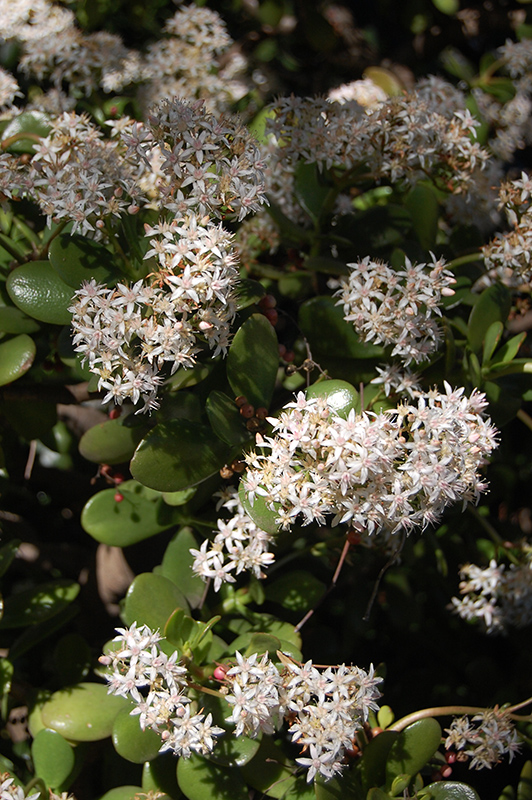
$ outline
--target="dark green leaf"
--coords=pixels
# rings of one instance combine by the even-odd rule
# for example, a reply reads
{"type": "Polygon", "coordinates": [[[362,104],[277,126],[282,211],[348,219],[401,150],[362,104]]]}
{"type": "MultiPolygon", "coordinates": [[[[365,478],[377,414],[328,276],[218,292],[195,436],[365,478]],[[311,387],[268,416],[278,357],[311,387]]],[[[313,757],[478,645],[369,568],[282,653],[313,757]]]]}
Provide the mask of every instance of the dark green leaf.
{"type": "Polygon", "coordinates": [[[12,153],[21,154],[27,153],[31,154],[35,153],[34,146],[37,142],[36,137],[47,137],[51,128],[49,119],[45,114],[39,111],[25,111],[12,119],[8,124],[4,130],[2,136],[3,147],[12,153]],[[8,148],[5,148],[6,142],[16,136],[16,140],[11,142],[8,148]],[[24,134],[30,134],[26,138],[24,134]]]}
{"type": "Polygon", "coordinates": [[[385,352],[382,347],[364,343],[359,337],[355,331],[352,324],[345,321],[341,307],[336,305],[334,298],[327,296],[319,296],[304,302],[300,309],[299,316],[299,325],[309,342],[313,355],[324,354],[340,355],[346,358],[362,359],[371,358],[382,358],[385,352]]]}
{"type": "Polygon", "coordinates": [[[261,793],[278,800],[286,794],[288,788],[296,782],[293,773],[293,763],[287,757],[281,748],[275,745],[270,737],[263,737],[257,752],[251,760],[241,768],[241,773],[248,784],[261,793]]]}
{"type": "Polygon", "coordinates": [[[386,766],[386,786],[390,786],[397,775],[405,774],[413,776],[421,770],[434,754],[440,745],[442,733],[439,723],[434,718],[425,718],[417,721],[402,731],[393,743],[388,756],[386,766]]]}
{"type": "Polygon", "coordinates": [[[48,261],[35,261],[21,265],[10,273],[6,285],[9,296],[15,305],[29,316],[42,322],[63,325],[70,324],[71,314],[68,310],[74,293],[72,287],[68,286],[59,276],[48,261]]]}
{"type": "Polygon", "coordinates": [[[162,744],[160,735],[149,727],[143,731],[140,727],[138,715],[131,716],[129,708],[125,708],[115,717],[112,730],[112,739],[115,750],[120,756],[128,761],[139,764],[155,759],[162,744]]]}
{"type": "Polygon", "coordinates": [[[475,790],[470,786],[464,783],[451,781],[440,781],[442,782],[433,783],[423,788],[422,792],[420,795],[420,800],[480,800],[479,796],[475,790]]]}
{"type": "Polygon", "coordinates": [[[78,289],[83,282],[93,279],[102,284],[107,284],[113,281],[117,272],[112,254],[101,244],[78,234],[62,233],[53,239],[49,251],[49,259],[54,269],[65,283],[74,289],[78,289]]]}
{"type": "Polygon", "coordinates": [[[54,634],[60,629],[71,621],[80,610],[76,604],[72,603],[67,606],[51,617],[34,625],[27,626],[17,638],[10,648],[10,655],[13,660],[17,659],[37,646],[54,634]]]}
{"type": "Polygon", "coordinates": [[[36,587],[19,592],[7,598],[5,605],[4,615],[0,623],[0,628],[13,628],[36,624],[45,621],[59,613],[77,597],[80,588],[78,583],[67,579],[58,579],[53,581],[42,583],[36,587]]]}
{"type": "Polygon", "coordinates": [[[363,748],[363,755],[360,766],[362,785],[366,792],[373,786],[380,786],[384,784],[386,779],[386,762],[392,746],[399,735],[399,732],[389,731],[384,731],[371,739],[369,743],[363,748]]]}
{"type": "Polygon", "coordinates": [[[526,761],[522,769],[517,789],[517,800],[532,800],[532,761],[526,761]]]}
{"type": "Polygon", "coordinates": [[[208,418],[212,429],[221,440],[231,445],[240,445],[252,439],[250,433],[245,426],[245,421],[234,402],[231,398],[221,391],[214,390],[210,393],[205,406],[208,418]]]}
{"type": "Polygon", "coordinates": [[[412,216],[413,228],[420,243],[424,249],[429,250],[434,247],[436,240],[436,236],[438,229],[439,205],[435,191],[429,186],[419,182],[408,194],[405,204],[412,216]]]}
{"type": "Polygon", "coordinates": [[[36,320],[29,317],[18,308],[13,306],[0,306],[0,331],[17,334],[26,333],[32,333],[39,330],[40,326],[36,320]]]}
{"type": "Polygon", "coordinates": [[[142,776],[142,784],[144,792],[163,792],[170,796],[174,800],[179,800],[183,796],[177,785],[176,766],[175,756],[171,753],[167,752],[159,755],[153,760],[144,764],[142,776]]]}
{"type": "Polygon", "coordinates": [[[237,285],[235,294],[235,298],[238,310],[241,310],[250,306],[258,302],[265,294],[265,290],[261,283],[257,281],[249,279],[241,279],[237,285]]]}
{"type": "Polygon", "coordinates": [[[164,492],[180,491],[197,484],[214,474],[222,467],[228,456],[228,448],[213,433],[210,427],[180,419],[158,424],[139,445],[133,457],[130,467],[133,477],[146,486],[164,492]]]}
{"type": "Polygon", "coordinates": [[[504,331],[504,327],[503,323],[499,321],[495,321],[490,325],[485,334],[483,350],[482,363],[484,365],[489,363],[504,331]]]}
{"type": "Polygon", "coordinates": [[[205,585],[201,578],[193,572],[191,568],[194,558],[190,552],[191,548],[197,549],[198,545],[191,529],[186,526],[176,533],[166,548],[161,565],[161,574],[176,584],[186,597],[192,609],[197,608],[204,593],[205,585]]]}
{"type": "Polygon", "coordinates": [[[245,396],[249,402],[256,407],[268,407],[271,401],[275,384],[279,362],[279,353],[277,337],[273,328],[266,318],[260,314],[255,314],[248,318],[236,333],[230,348],[227,359],[227,376],[232,389],[236,396],[245,396]]]}
{"type": "Polygon", "coordinates": [[[304,612],[315,605],[323,595],[326,588],[325,584],[309,572],[298,570],[294,570],[271,583],[268,583],[265,590],[266,598],[281,605],[289,611],[298,612],[304,612]]]}
{"type": "Polygon", "coordinates": [[[223,768],[193,753],[191,757],[187,759],[179,758],[177,769],[178,784],[181,790],[189,800],[205,800],[209,797],[218,800],[249,800],[249,795],[247,787],[239,772],[234,769],[223,768]]]}
{"type": "Polygon", "coordinates": [[[276,521],[279,513],[280,504],[275,504],[276,508],[270,509],[267,505],[263,496],[255,494],[252,504],[244,489],[244,484],[241,480],[239,487],[239,499],[243,506],[246,513],[260,529],[272,535],[278,533],[280,526],[276,521]]]}
{"type": "Polygon", "coordinates": [[[494,284],[483,291],[472,310],[468,322],[468,342],[473,352],[479,352],[482,348],[485,336],[492,323],[499,321],[505,324],[511,307],[511,298],[509,290],[501,284],[494,284]]]}
{"type": "Polygon", "coordinates": [[[495,355],[494,361],[499,362],[507,363],[511,361],[516,357],[519,350],[526,338],[526,332],[522,332],[524,333],[518,334],[510,339],[501,346],[495,355]]]}
{"type": "Polygon", "coordinates": [[[19,539],[13,539],[0,547],[0,578],[4,575],[15,558],[18,548],[21,542],[19,539]]]}
{"type": "Polygon", "coordinates": [[[130,460],[140,442],[149,430],[149,425],[128,426],[124,424],[124,418],[120,418],[106,421],[93,426],[84,433],[79,443],[79,451],[84,458],[95,463],[112,465],[122,463],[130,460]]]}
{"type": "Polygon", "coordinates": [[[309,215],[313,221],[317,221],[320,216],[325,201],[331,190],[331,186],[327,185],[316,164],[310,164],[300,161],[296,168],[294,176],[294,193],[297,200],[301,206],[309,215]]]}

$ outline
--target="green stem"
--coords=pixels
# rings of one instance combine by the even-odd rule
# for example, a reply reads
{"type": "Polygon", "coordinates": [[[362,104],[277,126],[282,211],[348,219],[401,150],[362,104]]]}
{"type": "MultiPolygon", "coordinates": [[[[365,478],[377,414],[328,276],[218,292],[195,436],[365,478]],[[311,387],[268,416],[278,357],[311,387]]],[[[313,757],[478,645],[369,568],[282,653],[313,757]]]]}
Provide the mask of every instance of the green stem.
{"type": "Polygon", "coordinates": [[[478,250],[473,253],[467,254],[463,256],[458,257],[452,260],[446,264],[446,268],[451,270],[459,266],[477,261],[482,260],[483,256],[478,250]]]}
{"type": "Polygon", "coordinates": [[[42,137],[36,134],[31,133],[22,131],[15,134],[2,141],[0,146],[4,150],[6,150],[18,141],[23,140],[28,140],[33,141],[38,144],[40,144],[42,140],[42,137]]]}
{"type": "Polygon", "coordinates": [[[2,233],[0,233],[0,246],[5,250],[19,263],[23,263],[26,259],[25,255],[16,245],[9,237],[2,233]]]}
{"type": "Polygon", "coordinates": [[[493,541],[498,545],[502,545],[504,543],[504,539],[500,535],[487,519],[486,519],[481,515],[476,507],[468,502],[467,509],[475,518],[488,534],[493,541]]]}
{"type": "Polygon", "coordinates": [[[463,706],[443,706],[427,708],[414,712],[400,719],[387,729],[393,731],[400,732],[413,723],[421,719],[442,716],[478,714],[487,710],[483,707],[463,706]]]}
{"type": "Polygon", "coordinates": [[[51,243],[64,229],[69,223],[69,220],[64,220],[58,223],[56,228],[44,243],[42,247],[39,252],[39,256],[42,258],[47,258],[49,249],[51,243]]]}

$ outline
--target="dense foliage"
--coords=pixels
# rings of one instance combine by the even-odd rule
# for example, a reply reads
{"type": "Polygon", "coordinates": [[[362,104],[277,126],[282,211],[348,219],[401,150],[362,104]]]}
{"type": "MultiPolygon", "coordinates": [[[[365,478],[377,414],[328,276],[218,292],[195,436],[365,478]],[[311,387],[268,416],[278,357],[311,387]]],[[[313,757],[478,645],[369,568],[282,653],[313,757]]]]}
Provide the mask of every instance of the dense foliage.
{"type": "Polygon", "coordinates": [[[0,567],[2,603],[0,800],[38,797],[119,800],[139,797],[316,800],[532,798],[532,652],[527,635],[532,622],[531,447],[532,119],[532,13],[527,2],[460,3],[451,0],[346,5],[273,0],[187,4],[0,0],[0,567]]]}

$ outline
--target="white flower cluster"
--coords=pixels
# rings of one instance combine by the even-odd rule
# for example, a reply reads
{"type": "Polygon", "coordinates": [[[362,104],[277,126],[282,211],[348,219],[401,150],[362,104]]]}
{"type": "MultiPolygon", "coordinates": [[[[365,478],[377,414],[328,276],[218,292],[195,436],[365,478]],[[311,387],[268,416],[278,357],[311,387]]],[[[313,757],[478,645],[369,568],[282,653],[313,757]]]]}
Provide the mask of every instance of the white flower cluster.
{"type": "Polygon", "coordinates": [[[510,762],[520,748],[521,744],[516,730],[512,722],[504,711],[496,708],[487,710],[472,717],[464,716],[453,719],[450,728],[445,731],[448,735],[445,741],[445,747],[457,751],[458,757],[463,756],[471,759],[469,767],[474,769],[489,768],[499,763],[504,755],[508,753],[510,762]]]}
{"type": "Polygon", "coordinates": [[[511,228],[509,232],[497,234],[482,250],[490,278],[499,280],[512,287],[518,287],[532,283],[532,264],[531,260],[532,240],[532,178],[523,171],[519,179],[503,183],[499,190],[499,205],[504,208],[508,223],[511,228]]]}
{"type": "Polygon", "coordinates": [[[235,734],[256,737],[261,731],[270,734],[278,728],[283,717],[288,721],[291,740],[302,747],[303,755],[295,761],[308,769],[306,780],[310,782],[317,773],[328,779],[342,771],[345,751],[352,748],[355,734],[367,720],[369,711],[378,709],[377,699],[381,696],[377,688],[382,679],[375,677],[373,667],[367,672],[356,666],[348,667],[342,665],[320,671],[309,661],[302,666],[279,653],[284,668],[279,670],[266,654],[259,660],[256,654],[246,657],[236,652],[237,664],[226,672],[226,700],[233,708],[233,714],[227,719],[235,724],[235,734]]]}
{"type": "Polygon", "coordinates": [[[0,773],[0,800],[38,800],[42,794],[40,790],[29,795],[26,795],[23,787],[16,784],[14,778],[7,773],[0,773]]]}
{"type": "Polygon", "coordinates": [[[182,218],[145,227],[152,246],[145,258],[156,257],[159,267],[146,281],[140,280],[132,285],[118,283],[115,289],[90,281],[77,291],[71,307],[75,349],[93,372],[99,376],[99,388],[108,390],[103,402],[113,399],[119,404],[129,397],[135,405],[142,395],[145,401],[143,411],[156,407],[155,397],[162,380],[160,372],[167,363],[172,374],[180,367],[192,366],[205,343],[216,354],[226,352],[229,343],[230,325],[237,310],[233,295],[238,276],[231,244],[232,236],[223,227],[192,215],[182,218]]]}
{"type": "Polygon", "coordinates": [[[507,567],[503,564],[498,564],[493,558],[486,569],[473,564],[468,564],[461,568],[460,574],[461,581],[459,585],[461,598],[453,597],[451,607],[463,620],[472,620],[483,623],[487,633],[505,634],[511,628],[522,628],[532,623],[532,562],[520,565],[511,564],[507,567]]]}
{"type": "Polygon", "coordinates": [[[139,155],[149,166],[152,149],[158,148],[162,157],[160,167],[159,201],[164,208],[181,215],[192,210],[222,219],[243,219],[246,215],[259,209],[266,200],[263,179],[263,165],[258,144],[246,127],[235,115],[214,116],[207,111],[203,101],[188,102],[174,99],[165,101],[149,113],[146,126],[137,123],[123,138],[129,148],[129,153],[139,155]]]}
{"type": "Polygon", "coordinates": [[[438,347],[441,340],[441,332],[432,314],[441,315],[440,306],[443,296],[453,295],[454,291],[450,287],[456,281],[451,272],[445,269],[445,261],[432,256],[432,264],[413,264],[405,257],[405,269],[396,271],[384,263],[373,261],[368,257],[356,263],[347,264],[351,271],[349,276],[329,281],[330,288],[339,287],[334,296],[339,297],[336,305],[343,305],[344,320],[352,322],[356,331],[364,341],[387,345],[394,345],[391,355],[400,357],[406,367],[411,362],[427,360],[438,347]]]}
{"type": "Polygon", "coordinates": [[[217,736],[225,732],[212,723],[212,715],[194,714],[191,710],[191,700],[187,695],[187,669],[177,663],[177,651],[169,657],[157,647],[162,636],[145,625],[139,627],[134,623],[130,628],[117,628],[118,636],[113,639],[114,646],[110,654],[100,657],[100,662],[110,670],[107,676],[108,693],[130,698],[136,705],[130,714],[139,716],[139,723],[142,730],[150,728],[160,734],[162,742],[160,753],[169,750],[180,756],[187,758],[194,752],[205,754],[212,751],[217,736]]]}
{"type": "Polygon", "coordinates": [[[421,377],[418,373],[411,372],[408,368],[402,369],[398,364],[391,364],[376,368],[378,376],[370,381],[371,384],[383,386],[386,398],[392,393],[399,395],[407,394],[414,399],[422,394],[421,377]]]}
{"type": "Polygon", "coordinates": [[[258,579],[264,578],[263,569],[273,563],[274,555],[268,550],[273,537],[259,528],[246,513],[239,499],[237,489],[231,488],[223,494],[222,501],[216,508],[222,507],[232,512],[233,516],[228,520],[219,518],[217,522],[218,531],[213,540],[205,539],[199,550],[195,549],[189,550],[194,557],[192,570],[204,580],[214,579],[214,590],[218,592],[223,582],[235,583],[233,573],[237,575],[244,571],[250,571],[258,579]]]}
{"type": "Polygon", "coordinates": [[[364,109],[353,102],[344,105],[321,98],[284,97],[278,99],[272,108],[273,118],[267,120],[267,130],[274,134],[279,144],[279,159],[296,160],[349,170],[364,166],[376,180],[383,179],[413,183],[429,174],[441,182],[442,187],[455,192],[463,191],[469,184],[474,169],[485,164],[489,153],[472,139],[479,124],[467,110],[455,110],[450,118],[438,111],[417,92],[401,97],[392,97],[370,109],[364,109]]]}
{"type": "Polygon", "coordinates": [[[277,512],[277,522],[287,530],[299,518],[302,524],[325,523],[327,513],[335,515],[332,524],[347,523],[374,533],[383,528],[393,532],[426,526],[435,522],[447,506],[454,502],[475,502],[486,487],[478,471],[496,445],[496,429],[481,415],[487,404],[484,395],[474,391],[470,397],[465,396],[463,387],[454,391],[446,382],[444,394],[435,390],[418,397],[417,405],[405,403],[379,414],[350,412],[346,420],[335,414],[327,404],[326,398],[307,399],[300,392],[296,401],[286,405],[279,417],[268,420],[273,427],[273,436],[257,439],[263,454],[254,451],[247,456],[248,470],[243,480],[245,490],[252,504],[256,495],[263,496],[268,507],[277,512]]]}

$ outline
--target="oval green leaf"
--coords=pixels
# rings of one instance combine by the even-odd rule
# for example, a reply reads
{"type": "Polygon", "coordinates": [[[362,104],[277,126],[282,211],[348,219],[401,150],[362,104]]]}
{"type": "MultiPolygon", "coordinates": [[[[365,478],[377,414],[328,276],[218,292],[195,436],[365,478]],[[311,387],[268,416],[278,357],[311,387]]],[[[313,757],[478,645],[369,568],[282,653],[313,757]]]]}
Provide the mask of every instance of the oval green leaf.
{"type": "Polygon", "coordinates": [[[66,284],[74,289],[79,288],[83,282],[93,279],[99,283],[106,284],[111,283],[116,275],[112,254],[101,244],[78,234],[62,233],[53,239],[49,251],[49,259],[52,266],[59,276],[66,284]]]}
{"type": "Polygon", "coordinates": [[[51,697],[41,708],[42,721],[46,727],[58,732],[67,739],[74,741],[95,741],[106,738],[111,735],[114,721],[118,713],[125,708],[130,708],[130,702],[123,697],[108,694],[106,686],[102,684],[84,682],[54,693],[51,697]]]}
{"type": "Polygon", "coordinates": [[[279,513],[280,504],[275,504],[275,508],[271,509],[267,506],[264,496],[256,495],[251,503],[247,494],[246,494],[243,481],[241,481],[239,488],[239,499],[243,506],[246,513],[260,529],[265,531],[271,535],[274,535],[278,533],[280,526],[276,521],[279,513]]]}
{"type": "Polygon", "coordinates": [[[219,800],[248,800],[249,796],[248,789],[239,772],[234,769],[223,768],[193,753],[189,759],[180,758],[178,762],[177,771],[178,784],[181,790],[189,800],[204,800],[209,797],[219,800]]]}
{"type": "Polygon", "coordinates": [[[27,153],[33,154],[36,141],[35,137],[47,137],[51,129],[50,123],[48,117],[43,113],[39,111],[25,111],[12,119],[5,128],[2,135],[3,146],[8,152],[20,154],[27,153]],[[17,137],[16,141],[11,142],[6,149],[6,140],[17,137]],[[30,134],[27,137],[23,134],[30,134]]]}
{"type": "Polygon", "coordinates": [[[299,317],[299,326],[308,340],[313,353],[328,355],[339,354],[346,358],[364,359],[369,358],[382,358],[385,352],[382,347],[363,342],[356,333],[351,323],[347,323],[344,319],[341,307],[336,305],[334,298],[327,296],[318,296],[304,302],[300,308],[299,317]]]}
{"type": "Polygon", "coordinates": [[[33,318],[46,323],[65,325],[70,323],[71,313],[67,310],[71,304],[73,290],[59,276],[48,261],[34,261],[20,266],[10,273],[6,285],[8,293],[13,303],[25,313],[33,318]]]}
{"type": "Polygon", "coordinates": [[[130,460],[138,445],[150,428],[146,425],[130,426],[125,424],[122,418],[107,420],[88,429],[81,438],[79,445],[79,451],[82,456],[90,461],[101,464],[119,464],[130,460]]]}
{"type": "Polygon", "coordinates": [[[129,481],[114,489],[106,489],[99,492],[86,503],[81,515],[81,523],[84,530],[96,540],[111,546],[126,547],[151,537],[171,527],[176,522],[174,510],[164,502],[161,497],[152,498],[146,497],[142,486],[135,481],[129,481]],[[117,493],[123,498],[118,502],[116,498],[117,493]]]}
{"type": "Polygon", "coordinates": [[[346,418],[351,410],[360,411],[361,406],[359,393],[352,384],[342,380],[333,379],[318,382],[308,387],[305,393],[307,398],[325,397],[327,401],[327,405],[339,416],[346,418]]]}
{"type": "Polygon", "coordinates": [[[250,433],[245,426],[245,421],[234,402],[229,396],[220,391],[214,390],[208,396],[205,407],[210,424],[216,435],[223,441],[231,445],[240,445],[248,441],[252,438],[250,433]]]}
{"type": "Polygon", "coordinates": [[[227,359],[227,375],[231,388],[236,396],[245,396],[249,402],[256,407],[268,407],[272,399],[279,363],[279,354],[277,337],[273,328],[264,315],[254,314],[248,318],[236,333],[230,348],[227,359]]]}
{"type": "Polygon", "coordinates": [[[228,448],[213,433],[209,427],[181,419],[177,419],[164,423],[158,424],[140,443],[134,455],[130,465],[131,472],[134,478],[144,485],[163,492],[173,492],[183,490],[199,483],[217,472],[224,464],[228,456],[228,448]]]}
{"type": "Polygon", "coordinates": [[[4,615],[0,623],[0,628],[13,628],[37,624],[48,620],[63,610],[77,597],[80,587],[78,583],[67,579],[60,579],[40,584],[36,587],[19,592],[7,598],[5,602],[4,615]]]}
{"type": "Polygon", "coordinates": [[[265,290],[261,283],[257,281],[249,279],[242,279],[237,285],[235,295],[235,300],[237,305],[237,309],[241,310],[258,302],[265,294],[265,290]]]}
{"type": "Polygon", "coordinates": [[[425,250],[429,250],[435,246],[436,238],[438,227],[439,205],[436,193],[432,188],[425,184],[419,183],[411,190],[407,196],[405,204],[412,216],[413,227],[417,237],[421,245],[425,250]]]}
{"type": "Polygon", "coordinates": [[[468,323],[468,342],[473,352],[479,352],[482,348],[485,337],[490,326],[495,322],[506,323],[511,307],[511,296],[509,290],[501,284],[494,284],[485,289],[478,299],[471,312],[468,323]]]}
{"type": "Polygon", "coordinates": [[[271,583],[267,585],[265,591],[266,599],[282,605],[286,610],[294,612],[304,612],[313,607],[322,597],[326,589],[326,585],[309,572],[300,570],[294,570],[271,583]]]}
{"type": "Polygon", "coordinates": [[[389,787],[397,775],[406,774],[412,776],[418,773],[434,754],[441,743],[442,732],[439,723],[433,718],[426,718],[415,722],[400,733],[390,749],[386,764],[386,785],[389,787]]]}
{"type": "Polygon", "coordinates": [[[177,785],[176,766],[175,756],[172,753],[166,752],[159,755],[153,760],[144,764],[142,775],[142,785],[145,792],[161,792],[165,793],[175,800],[183,796],[177,785]]]}
{"type": "Polygon", "coordinates": [[[360,763],[361,777],[363,789],[367,792],[373,787],[383,785],[386,777],[386,762],[392,746],[400,734],[394,731],[384,731],[371,739],[368,744],[364,747],[363,756],[360,763]]]}
{"type": "Polygon", "coordinates": [[[13,306],[0,306],[0,331],[11,334],[32,333],[40,329],[40,327],[37,321],[26,315],[18,308],[13,306]]]}
{"type": "Polygon", "coordinates": [[[32,338],[26,334],[21,334],[13,338],[0,344],[0,386],[8,384],[16,380],[26,373],[32,365],[36,352],[36,345],[32,338]]]}
{"type": "Polygon", "coordinates": [[[112,730],[112,739],[115,750],[121,757],[133,763],[141,764],[156,758],[161,746],[161,736],[149,728],[143,731],[140,726],[138,715],[131,716],[129,709],[124,709],[115,718],[112,730]]]}
{"type": "Polygon", "coordinates": [[[185,597],[174,583],[161,575],[150,573],[142,573],[135,578],[128,591],[124,601],[122,616],[126,625],[130,625],[136,621],[138,625],[147,624],[151,629],[163,631],[169,618],[176,609],[180,608],[188,612],[190,611],[185,597]]]}
{"type": "Polygon", "coordinates": [[[44,728],[37,733],[32,743],[31,750],[36,776],[42,778],[49,787],[56,788],[65,782],[74,768],[75,756],[72,746],[55,730],[44,728]]]}
{"type": "Polygon", "coordinates": [[[271,737],[263,737],[258,750],[254,757],[241,768],[241,773],[249,785],[259,792],[267,796],[278,800],[286,794],[288,788],[294,785],[295,781],[293,774],[293,765],[281,748],[275,745],[271,737]]]}
{"type": "Polygon", "coordinates": [[[423,788],[422,796],[423,800],[480,800],[479,796],[475,790],[470,786],[461,782],[447,781],[440,781],[442,782],[433,783],[423,788]]]}
{"type": "MultiPolygon", "coordinates": [[[[107,792],[98,799],[100,800],[145,800],[146,794],[142,787],[131,785],[123,785],[121,786],[115,787],[107,792]]],[[[169,798],[165,795],[157,795],[157,800],[169,800],[169,798]]]]}
{"type": "Polygon", "coordinates": [[[205,584],[199,576],[192,572],[192,565],[194,558],[189,549],[195,549],[199,546],[191,529],[186,526],[176,533],[166,548],[161,565],[160,574],[174,583],[186,597],[191,608],[198,608],[205,589],[205,584]]]}

